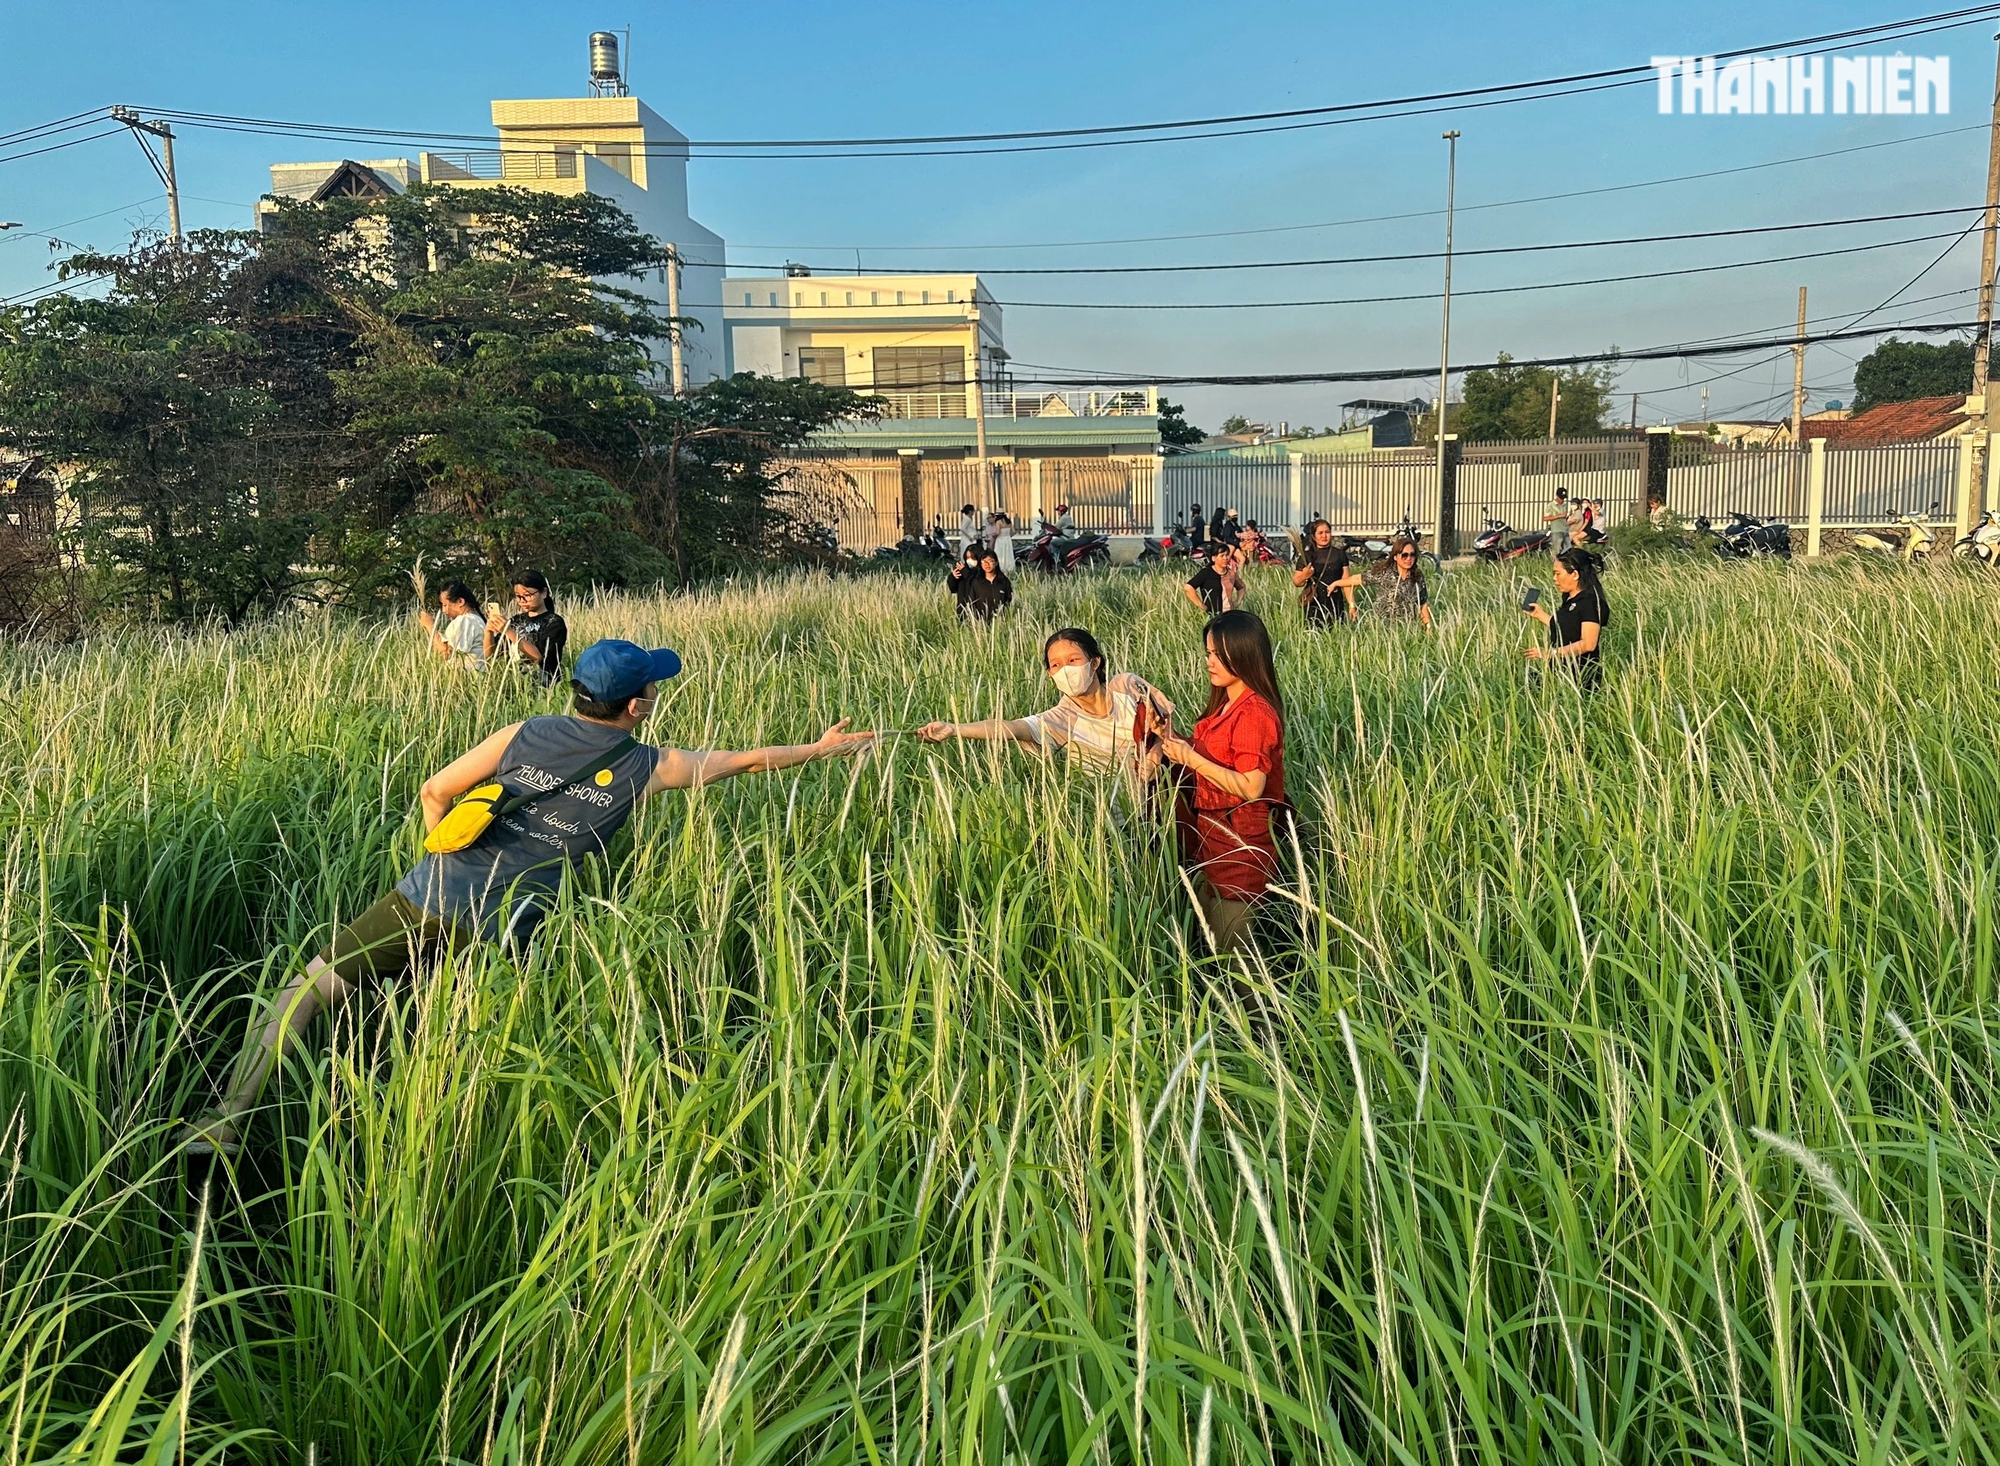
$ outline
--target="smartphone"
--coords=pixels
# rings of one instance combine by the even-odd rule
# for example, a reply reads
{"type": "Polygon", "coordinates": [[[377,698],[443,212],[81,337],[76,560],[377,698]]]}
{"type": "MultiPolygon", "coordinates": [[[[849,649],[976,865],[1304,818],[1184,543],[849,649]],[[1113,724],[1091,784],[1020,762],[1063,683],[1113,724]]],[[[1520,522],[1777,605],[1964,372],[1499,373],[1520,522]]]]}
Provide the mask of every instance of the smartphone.
{"type": "Polygon", "coordinates": [[[1542,593],[1539,587],[1529,586],[1524,592],[1521,607],[1522,612],[1532,612],[1539,604],[1542,593]]]}

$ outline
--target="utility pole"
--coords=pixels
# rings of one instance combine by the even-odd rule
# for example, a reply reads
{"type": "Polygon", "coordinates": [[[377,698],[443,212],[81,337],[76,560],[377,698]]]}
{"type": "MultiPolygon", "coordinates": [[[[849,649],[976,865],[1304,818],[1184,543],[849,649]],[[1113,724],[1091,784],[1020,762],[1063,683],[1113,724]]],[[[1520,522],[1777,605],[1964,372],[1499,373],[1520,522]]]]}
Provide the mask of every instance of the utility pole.
{"type": "Polygon", "coordinates": [[[174,135],[168,124],[143,121],[135,109],[125,106],[113,106],[110,110],[111,118],[124,124],[130,129],[165,187],[169,206],[170,234],[177,246],[183,239],[180,204],[174,154],[174,135]],[[147,138],[148,134],[161,139],[164,161],[155,155],[147,138]]]}
{"type": "MultiPolygon", "coordinates": [[[[1976,442],[1983,449],[1996,425],[1988,384],[1995,287],[1996,226],[2000,224],[2000,57],[1996,57],[1996,83],[1989,137],[1989,156],[1978,302],[1978,329],[1974,347],[1972,394],[1983,400],[1983,429],[1976,442]]],[[[1975,450],[1976,492],[1982,500],[1987,470],[1984,452],[1975,450]]]]}
{"type": "Polygon", "coordinates": [[[982,328],[975,299],[971,313],[973,333],[972,356],[976,449],[982,494],[990,497],[987,438],[984,405],[982,328]]]}
{"type": "Polygon", "coordinates": [[[1447,223],[1445,239],[1440,384],[1437,405],[1437,468],[1441,515],[1447,470],[1446,453],[1446,428],[1449,372],[1449,349],[1453,235],[1455,212],[1455,159],[1459,130],[1450,130],[1441,135],[1448,144],[1447,223]]]}
{"type": "Polygon", "coordinates": [[[1630,421],[1630,428],[1636,432],[1637,427],[1639,394],[1635,392],[1631,396],[1630,421]]]}
{"type": "Polygon", "coordinates": [[[670,367],[672,391],[675,396],[683,395],[686,389],[681,328],[679,321],[680,307],[681,261],[677,245],[668,245],[669,260],[667,274],[669,315],[675,320],[670,337],[670,367]]]}
{"type": "Polygon", "coordinates": [[[1554,368],[1551,368],[1551,400],[1549,412],[1548,445],[1546,472],[1552,476],[1556,471],[1556,437],[1557,413],[1560,400],[1560,389],[1559,378],[1554,368]]]}
{"type": "Polygon", "coordinates": [[[1798,293],[1797,337],[1794,349],[1794,384],[1792,398],[1791,424],[1795,446],[1803,444],[1802,430],[1805,392],[1804,366],[1805,360],[1805,340],[1807,317],[1807,287],[1801,286],[1798,293]]]}

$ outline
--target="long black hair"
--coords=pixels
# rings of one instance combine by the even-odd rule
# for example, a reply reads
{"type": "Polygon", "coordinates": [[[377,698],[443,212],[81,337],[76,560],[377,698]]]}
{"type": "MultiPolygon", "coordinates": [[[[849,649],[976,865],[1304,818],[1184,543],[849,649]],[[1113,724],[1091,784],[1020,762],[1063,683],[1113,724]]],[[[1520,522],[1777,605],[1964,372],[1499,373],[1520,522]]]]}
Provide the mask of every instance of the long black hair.
{"type": "Polygon", "coordinates": [[[444,596],[451,601],[478,609],[479,603],[473,590],[461,580],[452,580],[441,588],[444,596]]]}
{"type": "Polygon", "coordinates": [[[1555,558],[1557,563],[1577,576],[1579,581],[1579,595],[1594,595],[1601,614],[1600,625],[1609,626],[1608,602],[1604,596],[1600,576],[1600,564],[1596,556],[1580,546],[1570,546],[1555,558]]]}
{"type": "MultiPolygon", "coordinates": [[[[1282,729],[1284,709],[1276,678],[1271,641],[1264,623],[1253,613],[1243,610],[1230,610],[1211,618],[1204,628],[1204,644],[1212,643],[1215,654],[1225,668],[1266,701],[1278,715],[1282,729]]],[[[1202,716],[1211,717],[1227,704],[1227,695],[1223,688],[1211,686],[1209,702],[1202,716]]]]}

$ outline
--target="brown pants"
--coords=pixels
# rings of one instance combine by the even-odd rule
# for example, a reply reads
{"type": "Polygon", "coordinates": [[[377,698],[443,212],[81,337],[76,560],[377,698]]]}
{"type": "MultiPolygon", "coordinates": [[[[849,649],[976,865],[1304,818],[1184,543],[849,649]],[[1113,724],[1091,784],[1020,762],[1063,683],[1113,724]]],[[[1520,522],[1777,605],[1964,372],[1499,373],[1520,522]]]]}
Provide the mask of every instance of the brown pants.
{"type": "Polygon", "coordinates": [[[1192,882],[1203,919],[1210,934],[1216,953],[1226,955],[1250,950],[1251,921],[1255,910],[1255,902],[1228,899],[1218,893],[1205,874],[1195,874],[1192,882]]]}
{"type": "Polygon", "coordinates": [[[352,986],[364,976],[393,977],[409,970],[413,960],[427,956],[454,940],[465,939],[450,922],[416,906],[399,892],[391,892],[336,932],[321,958],[342,981],[352,986]]]}

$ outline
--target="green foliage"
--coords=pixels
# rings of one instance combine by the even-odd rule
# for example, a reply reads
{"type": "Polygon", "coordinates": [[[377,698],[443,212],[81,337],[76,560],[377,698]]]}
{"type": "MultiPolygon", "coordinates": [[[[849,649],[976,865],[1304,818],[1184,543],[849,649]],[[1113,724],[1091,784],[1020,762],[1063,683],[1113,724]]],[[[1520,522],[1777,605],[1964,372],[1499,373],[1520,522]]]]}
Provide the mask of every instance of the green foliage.
{"type": "Polygon", "coordinates": [[[1185,408],[1162,397],[1158,401],[1159,434],[1162,442],[1170,446],[1188,447],[1200,444],[1207,435],[1203,430],[1188,423],[1184,414],[1185,408]]]}
{"type": "MultiPolygon", "coordinates": [[[[1450,406],[1447,430],[1466,442],[1547,438],[1551,385],[1559,384],[1556,424],[1557,436],[1586,435],[1603,431],[1617,375],[1610,366],[1584,366],[1560,370],[1512,365],[1507,353],[1500,353],[1497,367],[1469,372],[1464,378],[1462,401],[1450,406]]],[[[1416,441],[1434,440],[1437,432],[1434,408],[1417,426],[1416,441]]]]}
{"type": "Polygon", "coordinates": [[[1233,414],[1223,420],[1220,432],[1224,435],[1237,435],[1251,433],[1253,425],[1242,414],[1233,414]]]}
{"type": "Polygon", "coordinates": [[[1606,537],[1607,549],[1621,561],[1652,558],[1678,558],[1713,552],[1713,535],[1702,535],[1691,522],[1669,510],[1655,517],[1639,514],[1626,517],[1608,531],[1606,537]]]}
{"type": "MultiPolygon", "coordinates": [[[[1305,632],[1282,574],[1251,572],[1250,603],[1270,619],[1287,707],[1287,785],[1319,833],[1270,905],[1262,963],[1206,959],[1165,844],[1094,780],[1010,747],[890,745],[878,757],[663,797],[518,960],[478,947],[409,982],[373,984],[292,1058],[236,1165],[211,1171],[171,1149],[174,1124],[213,1093],[252,1018],[251,1006],[408,865],[419,781],[494,726],[551,705],[519,681],[440,666],[401,625],[281,621],[237,634],[130,632],[0,658],[0,801],[0,1434],[12,1459],[292,1462],[854,1463],[1723,1462],[1980,1462],[2000,1435],[2000,1326],[1992,1303],[2000,1149],[1994,914],[2000,855],[2000,703],[1992,695],[1992,584],[1957,572],[1884,578],[1852,565],[1611,565],[1606,688],[1589,701],[1524,674],[1519,567],[1459,571],[1436,587],[1436,635],[1368,623],[1337,636],[1305,632]]],[[[1078,623],[1187,710],[1206,695],[1198,625],[1171,572],[1025,581],[1017,610],[991,629],[959,628],[929,580],[788,577],[671,596],[582,596],[565,607],[580,641],[626,634],[688,655],[648,734],[687,747],[808,738],[841,713],[882,727],[1047,707],[1040,637],[1078,623]]]]}
{"type": "Polygon", "coordinates": [[[1857,362],[1854,377],[1856,397],[1852,408],[1857,414],[1879,405],[1929,397],[1961,396],[1972,390],[1973,352],[1970,342],[1929,343],[1900,341],[1892,338],[1882,342],[1857,362]]]}
{"type": "Polygon", "coordinates": [[[304,597],[354,604],[401,591],[414,559],[491,586],[529,565],[563,583],[634,584],[783,559],[784,537],[769,528],[785,497],[769,471],[771,457],[866,404],[841,389],[755,391],[724,383],[677,401],[660,394],[652,350],[687,323],[658,316],[648,298],[610,282],[660,267],[667,255],[608,199],[517,190],[419,187],[391,198],[281,204],[266,235],[212,233],[116,255],[77,255],[66,270],[113,277],[103,300],[59,296],[0,315],[0,447],[72,465],[93,566],[131,604],[177,620],[216,614],[232,622],[304,597]]]}

